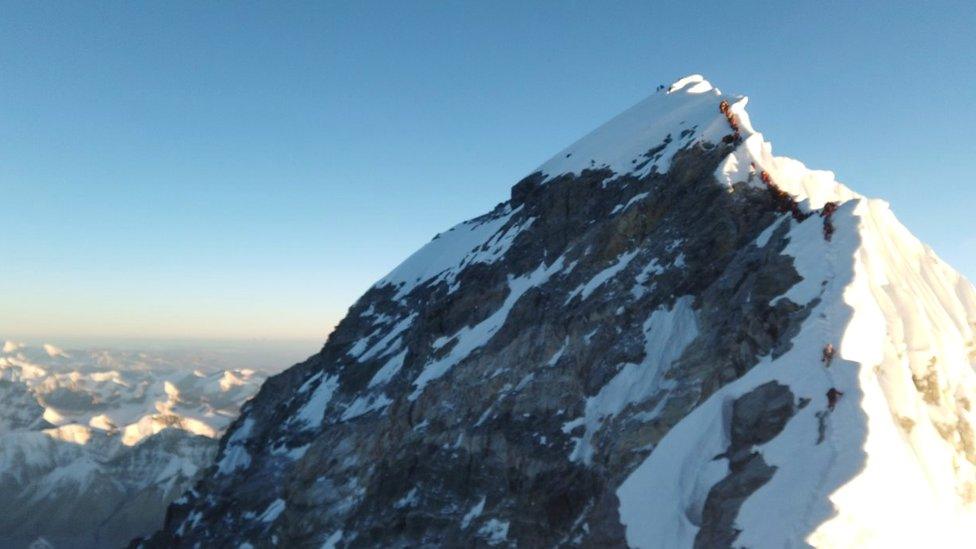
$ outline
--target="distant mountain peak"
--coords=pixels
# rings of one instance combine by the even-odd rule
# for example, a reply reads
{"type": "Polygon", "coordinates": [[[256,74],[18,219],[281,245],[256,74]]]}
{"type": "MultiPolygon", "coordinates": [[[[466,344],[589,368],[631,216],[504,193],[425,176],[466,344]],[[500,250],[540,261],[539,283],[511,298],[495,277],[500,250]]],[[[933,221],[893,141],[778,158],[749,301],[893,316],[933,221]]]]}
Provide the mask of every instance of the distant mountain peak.
{"type": "Polygon", "coordinates": [[[158,526],[168,503],[191,485],[197,472],[212,460],[217,444],[215,438],[230,422],[243,402],[252,396],[264,377],[250,370],[224,371],[187,375],[184,365],[147,354],[100,350],[64,350],[49,344],[34,346],[7,342],[0,353],[0,483],[4,487],[0,506],[0,547],[22,547],[41,536],[60,546],[84,548],[123,543],[158,526]]]}

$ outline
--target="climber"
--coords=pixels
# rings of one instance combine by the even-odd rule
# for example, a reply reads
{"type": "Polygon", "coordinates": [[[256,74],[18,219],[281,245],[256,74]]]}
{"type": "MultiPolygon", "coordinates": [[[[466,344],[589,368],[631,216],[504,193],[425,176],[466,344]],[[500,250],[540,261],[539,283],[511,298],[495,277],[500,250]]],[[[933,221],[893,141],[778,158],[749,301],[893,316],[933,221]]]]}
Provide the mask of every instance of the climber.
{"type": "Polygon", "coordinates": [[[834,227],[832,223],[831,223],[829,219],[825,219],[823,227],[823,233],[824,239],[828,242],[832,241],[832,236],[834,232],[834,227]]]}
{"type": "Polygon", "coordinates": [[[719,108],[720,108],[720,112],[724,114],[728,117],[728,111],[730,107],[728,101],[724,100],[723,99],[720,103],[719,108]]]}
{"type": "Polygon", "coordinates": [[[769,175],[766,171],[761,171],[760,176],[761,180],[768,185],[772,183],[771,177],[769,175]]]}
{"type": "Polygon", "coordinates": [[[827,391],[826,396],[828,400],[828,407],[830,411],[833,411],[839,399],[844,393],[832,387],[827,391]]]}
{"type": "Polygon", "coordinates": [[[838,206],[837,202],[827,202],[823,207],[820,214],[823,218],[830,219],[835,211],[837,210],[838,206]]]}
{"type": "Polygon", "coordinates": [[[834,232],[834,227],[832,223],[832,216],[839,206],[836,202],[828,202],[823,207],[819,215],[823,218],[823,231],[824,239],[829,242],[831,239],[834,232]]]}
{"type": "Polygon", "coordinates": [[[822,361],[826,367],[830,366],[835,354],[835,350],[832,344],[828,343],[824,348],[822,354],[822,361]]]}

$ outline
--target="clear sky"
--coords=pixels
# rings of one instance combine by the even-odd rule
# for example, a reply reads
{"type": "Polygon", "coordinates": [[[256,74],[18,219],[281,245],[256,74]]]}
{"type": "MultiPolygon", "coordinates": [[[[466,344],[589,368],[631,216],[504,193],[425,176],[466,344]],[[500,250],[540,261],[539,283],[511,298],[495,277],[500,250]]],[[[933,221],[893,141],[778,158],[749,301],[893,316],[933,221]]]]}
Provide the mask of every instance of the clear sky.
{"type": "Polygon", "coordinates": [[[667,82],[699,72],[727,93],[747,93],[753,122],[781,154],[801,159],[810,167],[831,169],[858,192],[888,199],[903,222],[952,264],[976,280],[976,2],[588,2],[328,2],[304,3],[156,2],[2,2],[0,16],[0,337],[322,339],[358,295],[436,233],[506,200],[510,186],[565,146],[667,82]]]}

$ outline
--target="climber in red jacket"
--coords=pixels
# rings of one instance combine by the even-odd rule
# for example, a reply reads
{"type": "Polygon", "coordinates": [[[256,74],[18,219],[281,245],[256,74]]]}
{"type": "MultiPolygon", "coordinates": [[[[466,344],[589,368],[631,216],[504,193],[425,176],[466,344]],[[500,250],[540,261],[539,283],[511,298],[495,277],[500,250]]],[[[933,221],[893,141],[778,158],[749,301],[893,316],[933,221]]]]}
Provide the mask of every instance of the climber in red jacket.
{"type": "Polygon", "coordinates": [[[832,216],[839,206],[836,202],[827,202],[821,210],[820,215],[823,219],[823,231],[824,239],[829,242],[831,240],[834,233],[834,227],[832,221],[832,216]]]}
{"type": "Polygon", "coordinates": [[[830,219],[838,207],[838,202],[829,202],[824,205],[820,214],[823,218],[830,219]]]}

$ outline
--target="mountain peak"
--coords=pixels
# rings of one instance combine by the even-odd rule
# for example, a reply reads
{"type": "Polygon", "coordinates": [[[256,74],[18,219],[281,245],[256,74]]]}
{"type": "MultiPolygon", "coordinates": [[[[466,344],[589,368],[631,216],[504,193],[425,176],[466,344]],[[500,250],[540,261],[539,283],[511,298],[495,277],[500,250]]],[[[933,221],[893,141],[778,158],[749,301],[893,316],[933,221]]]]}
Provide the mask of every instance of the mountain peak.
{"type": "Polygon", "coordinates": [[[442,233],[369,289],[350,309],[317,355],[268,381],[223,438],[217,460],[194,489],[170,508],[164,528],[146,545],[245,545],[271,539],[294,546],[481,546],[485,545],[639,547],[941,545],[972,538],[976,514],[976,373],[976,291],[900,225],[882,201],[864,200],[827,173],[772,154],[772,148],[751,125],[744,97],[727,97],[697,74],[657,92],[585,136],[514,186],[511,201],[442,233]]]}
{"type": "Polygon", "coordinates": [[[700,75],[693,75],[678,80],[669,87],[660,86],[656,92],[599,127],[546,162],[537,169],[551,178],[567,174],[578,174],[587,169],[608,169],[617,174],[632,174],[639,177],[653,171],[666,173],[673,153],[697,141],[719,142],[723,136],[731,133],[726,120],[719,108],[722,94],[700,75]]]}
{"type": "Polygon", "coordinates": [[[668,94],[682,91],[686,93],[704,93],[716,89],[701,74],[693,74],[677,80],[667,87],[668,94]]]}
{"type": "Polygon", "coordinates": [[[841,203],[861,197],[836,180],[833,172],[809,169],[796,159],[773,156],[772,146],[753,126],[747,109],[748,97],[725,95],[701,75],[695,74],[679,79],[669,86],[660,86],[656,92],[599,127],[556,155],[537,169],[548,181],[561,176],[577,176],[586,170],[608,170],[614,177],[629,176],[640,178],[653,173],[667,173],[675,154],[691,147],[727,146],[728,152],[714,176],[718,182],[731,188],[739,184],[762,188],[764,171],[773,184],[793,198],[805,212],[818,210],[831,201],[841,203]]]}

